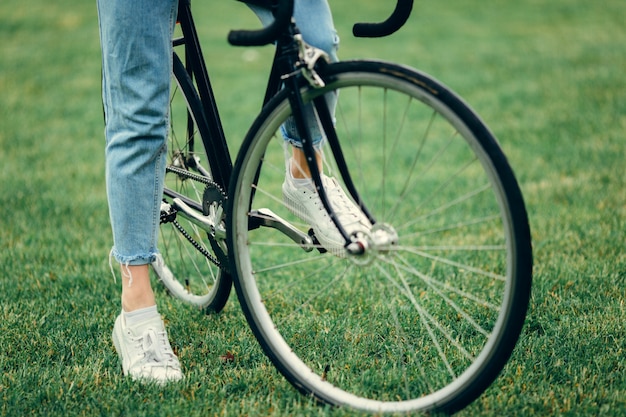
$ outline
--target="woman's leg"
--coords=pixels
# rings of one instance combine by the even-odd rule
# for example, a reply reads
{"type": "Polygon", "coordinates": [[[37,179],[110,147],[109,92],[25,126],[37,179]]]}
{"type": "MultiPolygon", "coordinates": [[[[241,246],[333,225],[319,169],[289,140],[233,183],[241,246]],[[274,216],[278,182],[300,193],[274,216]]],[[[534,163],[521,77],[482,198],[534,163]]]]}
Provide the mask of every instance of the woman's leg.
{"type": "MultiPolygon", "coordinates": [[[[333,63],[339,60],[337,54],[340,40],[334,25],[331,10],[326,0],[296,0],[294,6],[294,16],[296,23],[302,34],[304,41],[310,45],[326,52],[333,63]]],[[[291,174],[296,178],[311,178],[308,166],[304,163],[305,159],[294,121],[289,119],[282,128],[283,135],[286,141],[292,145],[292,155],[291,174]]],[[[318,122],[313,109],[309,106],[305,111],[308,124],[311,130],[311,134],[314,146],[319,149],[324,138],[318,126],[318,122]]],[[[255,12],[264,25],[269,25],[273,19],[272,13],[266,9],[255,6],[250,6],[255,12]]],[[[326,97],[332,114],[336,103],[336,96],[332,94],[326,97]]],[[[322,156],[318,151],[317,156],[318,167],[322,168],[322,156]]]]}
{"type": "Polygon", "coordinates": [[[105,118],[107,192],[114,245],[111,254],[121,264],[122,278],[122,312],[114,325],[113,340],[121,359],[124,372],[134,378],[161,382],[180,379],[182,375],[178,361],[169,344],[163,323],[156,309],[154,295],[150,284],[149,265],[157,253],[157,240],[165,164],[171,66],[171,41],[177,10],[177,0],[98,0],[103,69],[103,99],[105,118]]]}
{"type": "MultiPolygon", "coordinates": [[[[311,226],[322,246],[337,256],[343,256],[345,241],[326,212],[311,181],[311,175],[294,121],[290,117],[281,128],[285,141],[291,144],[291,157],[287,164],[287,170],[283,188],[283,198],[287,207],[295,214],[311,226]]],[[[305,42],[326,52],[332,62],[336,62],[339,38],[334,27],[332,16],[327,0],[295,0],[294,17],[305,42]]],[[[322,175],[322,182],[337,218],[349,235],[360,233],[368,233],[372,226],[361,211],[349,198],[335,179],[322,175]]],[[[320,128],[313,106],[308,105],[304,110],[312,141],[316,151],[316,162],[321,173],[322,171],[322,146],[325,138],[320,128]]],[[[252,7],[265,25],[271,22],[272,16],[269,11],[252,7]]],[[[334,115],[337,99],[335,94],[329,93],[326,97],[330,112],[334,115]]]]}

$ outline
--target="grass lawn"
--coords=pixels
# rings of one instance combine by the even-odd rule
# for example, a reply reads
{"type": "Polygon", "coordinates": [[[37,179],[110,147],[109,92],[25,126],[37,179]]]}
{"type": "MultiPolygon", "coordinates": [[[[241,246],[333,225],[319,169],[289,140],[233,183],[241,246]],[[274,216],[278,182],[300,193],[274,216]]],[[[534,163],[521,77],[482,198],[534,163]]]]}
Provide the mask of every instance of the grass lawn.
{"type": "MultiPolygon", "coordinates": [[[[626,138],[626,29],[623,24],[626,8],[624,0],[593,2],[558,0],[416,2],[414,14],[403,31],[387,39],[367,40],[351,38],[350,27],[355,20],[376,20],[388,12],[386,2],[330,0],[342,41],[341,58],[368,57],[402,62],[434,75],[462,95],[492,128],[508,156],[524,192],[532,228],[535,260],[533,295],[525,328],[509,364],[482,397],[458,414],[464,416],[545,415],[626,415],[626,138]]],[[[159,287],[158,302],[188,378],[182,384],[161,389],[125,381],[109,334],[119,309],[119,285],[111,275],[108,257],[111,241],[104,184],[103,126],[100,96],[100,55],[95,1],[3,0],[0,4],[0,350],[0,415],[317,415],[332,416],[353,415],[349,410],[329,410],[302,397],[275,371],[255,341],[233,296],[221,314],[205,316],[166,295],[159,287]],[[222,356],[233,352],[236,361],[222,361],[222,356]]],[[[201,28],[215,88],[229,141],[236,147],[259,107],[271,47],[246,49],[229,47],[225,40],[228,29],[259,26],[252,14],[235,1],[195,1],[196,21],[207,21],[201,28]]]]}

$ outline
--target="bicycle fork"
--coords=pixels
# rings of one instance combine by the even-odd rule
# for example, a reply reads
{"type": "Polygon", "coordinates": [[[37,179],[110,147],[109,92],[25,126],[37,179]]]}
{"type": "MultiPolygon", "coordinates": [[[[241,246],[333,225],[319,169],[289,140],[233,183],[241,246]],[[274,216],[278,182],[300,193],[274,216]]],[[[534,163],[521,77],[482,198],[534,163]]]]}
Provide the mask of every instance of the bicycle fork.
{"type": "MultiPolygon", "coordinates": [[[[289,100],[297,130],[301,139],[302,147],[313,182],[324,208],[345,241],[345,248],[350,255],[363,255],[367,247],[367,241],[358,237],[349,235],[337,217],[322,183],[320,171],[316,159],[316,152],[313,145],[311,134],[305,115],[305,105],[302,98],[300,87],[300,81],[302,77],[314,88],[322,88],[326,85],[315,69],[316,65],[320,59],[324,59],[326,54],[305,44],[300,34],[296,32],[291,43],[284,48],[292,48],[283,56],[286,56],[285,68],[288,75],[282,77],[284,82],[283,86],[289,93],[289,100]],[[297,48],[297,60],[293,59],[296,55],[294,48],[297,48]]],[[[377,222],[365,206],[354,185],[341,149],[330,111],[324,95],[321,95],[313,100],[313,104],[318,116],[322,131],[329,143],[339,171],[349,193],[373,226],[377,222]]]]}

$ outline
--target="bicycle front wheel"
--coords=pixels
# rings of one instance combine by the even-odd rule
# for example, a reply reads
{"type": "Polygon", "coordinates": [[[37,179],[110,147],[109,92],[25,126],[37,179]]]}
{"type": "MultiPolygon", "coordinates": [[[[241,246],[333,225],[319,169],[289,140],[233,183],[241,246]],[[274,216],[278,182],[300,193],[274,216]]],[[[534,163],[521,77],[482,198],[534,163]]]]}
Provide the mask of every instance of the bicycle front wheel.
{"type": "MultiPolygon", "coordinates": [[[[285,92],[269,102],[251,129],[237,159],[230,190],[228,245],[235,287],[250,326],[271,361],[294,386],[324,402],[376,413],[435,410],[456,411],[474,400],[493,382],[508,360],[522,328],[530,295],[532,255],[528,220],[520,190],[512,172],[494,137],[471,109],[445,87],[428,76],[405,67],[379,62],[354,61],[329,65],[322,74],[327,84],[323,89],[302,88],[305,103],[323,94],[337,93],[336,130],[348,168],[362,201],[377,221],[373,227],[397,233],[397,243],[382,247],[370,246],[363,255],[334,256],[306,238],[310,225],[303,224],[284,206],[281,186],[285,173],[284,146],[280,128],[292,113],[285,92]]],[[[332,152],[325,150],[326,174],[338,175],[332,152]]]]}

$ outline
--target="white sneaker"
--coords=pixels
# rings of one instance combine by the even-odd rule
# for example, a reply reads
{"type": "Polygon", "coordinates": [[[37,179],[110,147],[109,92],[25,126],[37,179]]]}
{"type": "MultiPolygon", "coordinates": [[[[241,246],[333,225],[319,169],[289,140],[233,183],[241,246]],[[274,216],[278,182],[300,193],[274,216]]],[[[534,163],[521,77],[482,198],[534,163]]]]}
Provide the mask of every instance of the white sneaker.
{"type": "MultiPolygon", "coordinates": [[[[343,257],[347,254],[344,248],[345,241],[327,213],[317,192],[312,187],[296,187],[288,172],[282,187],[284,203],[290,211],[312,227],[317,238],[322,247],[337,257],[343,257]]],[[[322,183],[332,207],[335,212],[340,223],[349,236],[359,232],[368,233],[372,225],[359,208],[348,197],[335,179],[322,174],[322,183]]]]}
{"type": "Polygon", "coordinates": [[[117,317],[114,327],[112,336],[114,344],[120,358],[124,375],[130,375],[133,379],[145,382],[155,382],[159,384],[164,384],[171,381],[179,381],[183,376],[178,359],[171,348],[163,322],[160,317],[145,321],[132,328],[126,326],[122,313],[117,317]]]}

